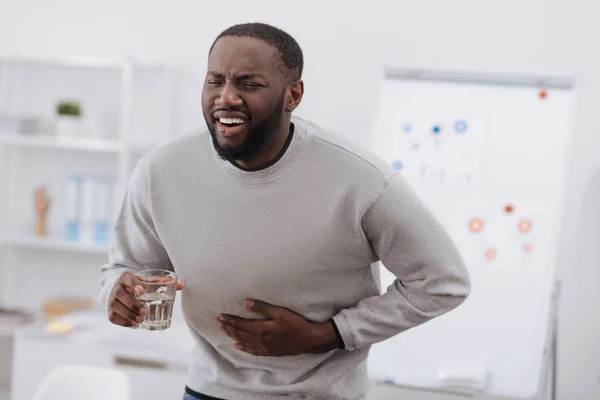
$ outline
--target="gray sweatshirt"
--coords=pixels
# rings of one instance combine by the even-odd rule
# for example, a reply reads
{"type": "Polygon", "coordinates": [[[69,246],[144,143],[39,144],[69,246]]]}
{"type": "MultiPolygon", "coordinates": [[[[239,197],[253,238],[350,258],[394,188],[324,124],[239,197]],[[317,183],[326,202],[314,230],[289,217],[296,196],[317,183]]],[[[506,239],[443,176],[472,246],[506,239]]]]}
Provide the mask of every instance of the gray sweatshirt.
{"type": "Polygon", "coordinates": [[[402,177],[376,156],[301,118],[292,118],[294,131],[283,153],[274,164],[255,171],[245,170],[216,156],[208,133],[192,134],[158,147],[146,154],[134,169],[117,223],[107,265],[103,265],[101,300],[105,302],[115,280],[123,271],[150,268],[174,269],[185,285],[182,295],[182,310],[196,343],[187,383],[189,389],[210,396],[232,400],[319,399],[366,399],[369,386],[366,360],[371,346],[456,308],[470,292],[469,274],[453,241],[402,177]],[[252,298],[289,309],[316,323],[333,319],[343,342],[343,348],[325,353],[278,357],[258,357],[233,349],[234,341],[220,331],[217,319],[221,312],[247,318],[265,318],[242,307],[244,298],[252,298]],[[398,278],[394,283],[380,292],[378,261],[398,278]]]}

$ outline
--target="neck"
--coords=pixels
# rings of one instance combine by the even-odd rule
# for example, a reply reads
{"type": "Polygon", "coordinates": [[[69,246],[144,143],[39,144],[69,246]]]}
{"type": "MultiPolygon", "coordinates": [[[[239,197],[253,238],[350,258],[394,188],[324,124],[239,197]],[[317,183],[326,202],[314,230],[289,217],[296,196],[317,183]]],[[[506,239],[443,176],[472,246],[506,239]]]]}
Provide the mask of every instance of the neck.
{"type": "Polygon", "coordinates": [[[242,160],[234,160],[237,164],[245,168],[255,168],[267,164],[277,157],[284,147],[290,132],[291,117],[287,116],[283,118],[283,119],[275,133],[270,139],[264,151],[253,157],[242,160]]]}

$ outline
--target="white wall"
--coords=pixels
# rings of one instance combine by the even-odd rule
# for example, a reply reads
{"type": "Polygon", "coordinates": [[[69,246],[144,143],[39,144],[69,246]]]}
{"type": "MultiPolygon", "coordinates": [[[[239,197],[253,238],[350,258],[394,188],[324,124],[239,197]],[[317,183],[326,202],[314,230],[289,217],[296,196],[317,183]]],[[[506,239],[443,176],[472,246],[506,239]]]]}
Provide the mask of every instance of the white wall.
{"type": "MultiPolygon", "coordinates": [[[[306,96],[299,112],[346,135],[359,143],[366,144],[375,114],[381,63],[387,61],[401,66],[503,72],[574,75],[578,78],[580,95],[570,174],[559,275],[563,282],[559,360],[559,399],[582,400],[600,398],[600,319],[598,313],[600,294],[596,289],[600,276],[600,206],[600,140],[596,119],[600,86],[600,49],[597,45],[600,29],[594,20],[600,13],[600,4],[591,0],[483,0],[343,1],[304,0],[294,4],[282,1],[245,1],[211,2],[188,0],[83,1],[79,0],[0,0],[0,54],[27,55],[116,57],[129,55],[148,61],[160,60],[175,64],[196,66],[199,74],[203,73],[208,47],[218,32],[233,23],[254,20],[275,23],[295,36],[305,51],[306,67],[306,96]]],[[[198,93],[198,123],[202,123],[198,93]]]]}

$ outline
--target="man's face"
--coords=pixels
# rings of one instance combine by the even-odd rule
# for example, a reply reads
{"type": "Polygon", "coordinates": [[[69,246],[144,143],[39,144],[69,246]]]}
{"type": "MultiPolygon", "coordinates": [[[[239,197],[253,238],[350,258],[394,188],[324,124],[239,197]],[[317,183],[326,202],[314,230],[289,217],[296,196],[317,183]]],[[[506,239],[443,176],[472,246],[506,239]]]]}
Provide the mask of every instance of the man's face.
{"type": "Polygon", "coordinates": [[[226,36],[219,39],[215,44],[209,57],[206,78],[204,84],[202,98],[203,113],[217,153],[223,158],[229,160],[245,160],[262,153],[269,138],[273,135],[280,124],[284,114],[285,88],[281,72],[277,69],[275,48],[255,38],[226,36]]]}

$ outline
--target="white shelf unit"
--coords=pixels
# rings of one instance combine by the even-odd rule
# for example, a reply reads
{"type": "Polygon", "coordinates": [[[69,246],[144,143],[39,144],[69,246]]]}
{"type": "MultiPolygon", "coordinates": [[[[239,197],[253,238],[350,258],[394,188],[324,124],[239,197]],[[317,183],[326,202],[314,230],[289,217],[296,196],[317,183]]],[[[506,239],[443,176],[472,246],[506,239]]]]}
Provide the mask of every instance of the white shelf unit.
{"type": "MultiPolygon", "coordinates": [[[[172,134],[172,71],[161,65],[140,64],[130,60],[102,60],[75,58],[59,59],[0,57],[0,114],[19,117],[34,115],[44,123],[51,123],[56,102],[64,98],[83,97],[83,117],[89,119],[87,127],[96,134],[79,137],[61,137],[52,133],[16,132],[0,131],[0,263],[0,306],[32,312],[38,315],[43,299],[49,296],[83,296],[96,298],[98,288],[100,266],[107,260],[108,244],[86,244],[65,240],[63,200],[67,176],[73,173],[87,173],[108,176],[115,181],[114,203],[111,207],[113,224],[136,159],[152,146],[170,138],[172,134]],[[52,201],[48,216],[48,237],[35,237],[35,214],[33,206],[33,187],[41,185],[48,189],[52,201]],[[140,102],[133,102],[136,96],[140,98],[140,102]]],[[[3,336],[11,334],[3,330],[3,336]]]]}
{"type": "Polygon", "coordinates": [[[14,235],[14,236],[3,237],[1,244],[5,246],[9,246],[16,249],[43,250],[62,252],[66,252],[81,253],[93,255],[100,255],[105,256],[109,249],[108,245],[96,244],[84,244],[70,241],[56,237],[42,238],[30,235],[24,235],[20,236],[14,235]]]}
{"type": "Polygon", "coordinates": [[[48,135],[40,137],[34,136],[27,136],[15,133],[0,135],[0,144],[7,146],[18,147],[25,147],[69,150],[78,151],[100,152],[109,153],[118,153],[126,151],[126,144],[117,140],[107,140],[91,138],[75,138],[52,136],[48,135]]]}

